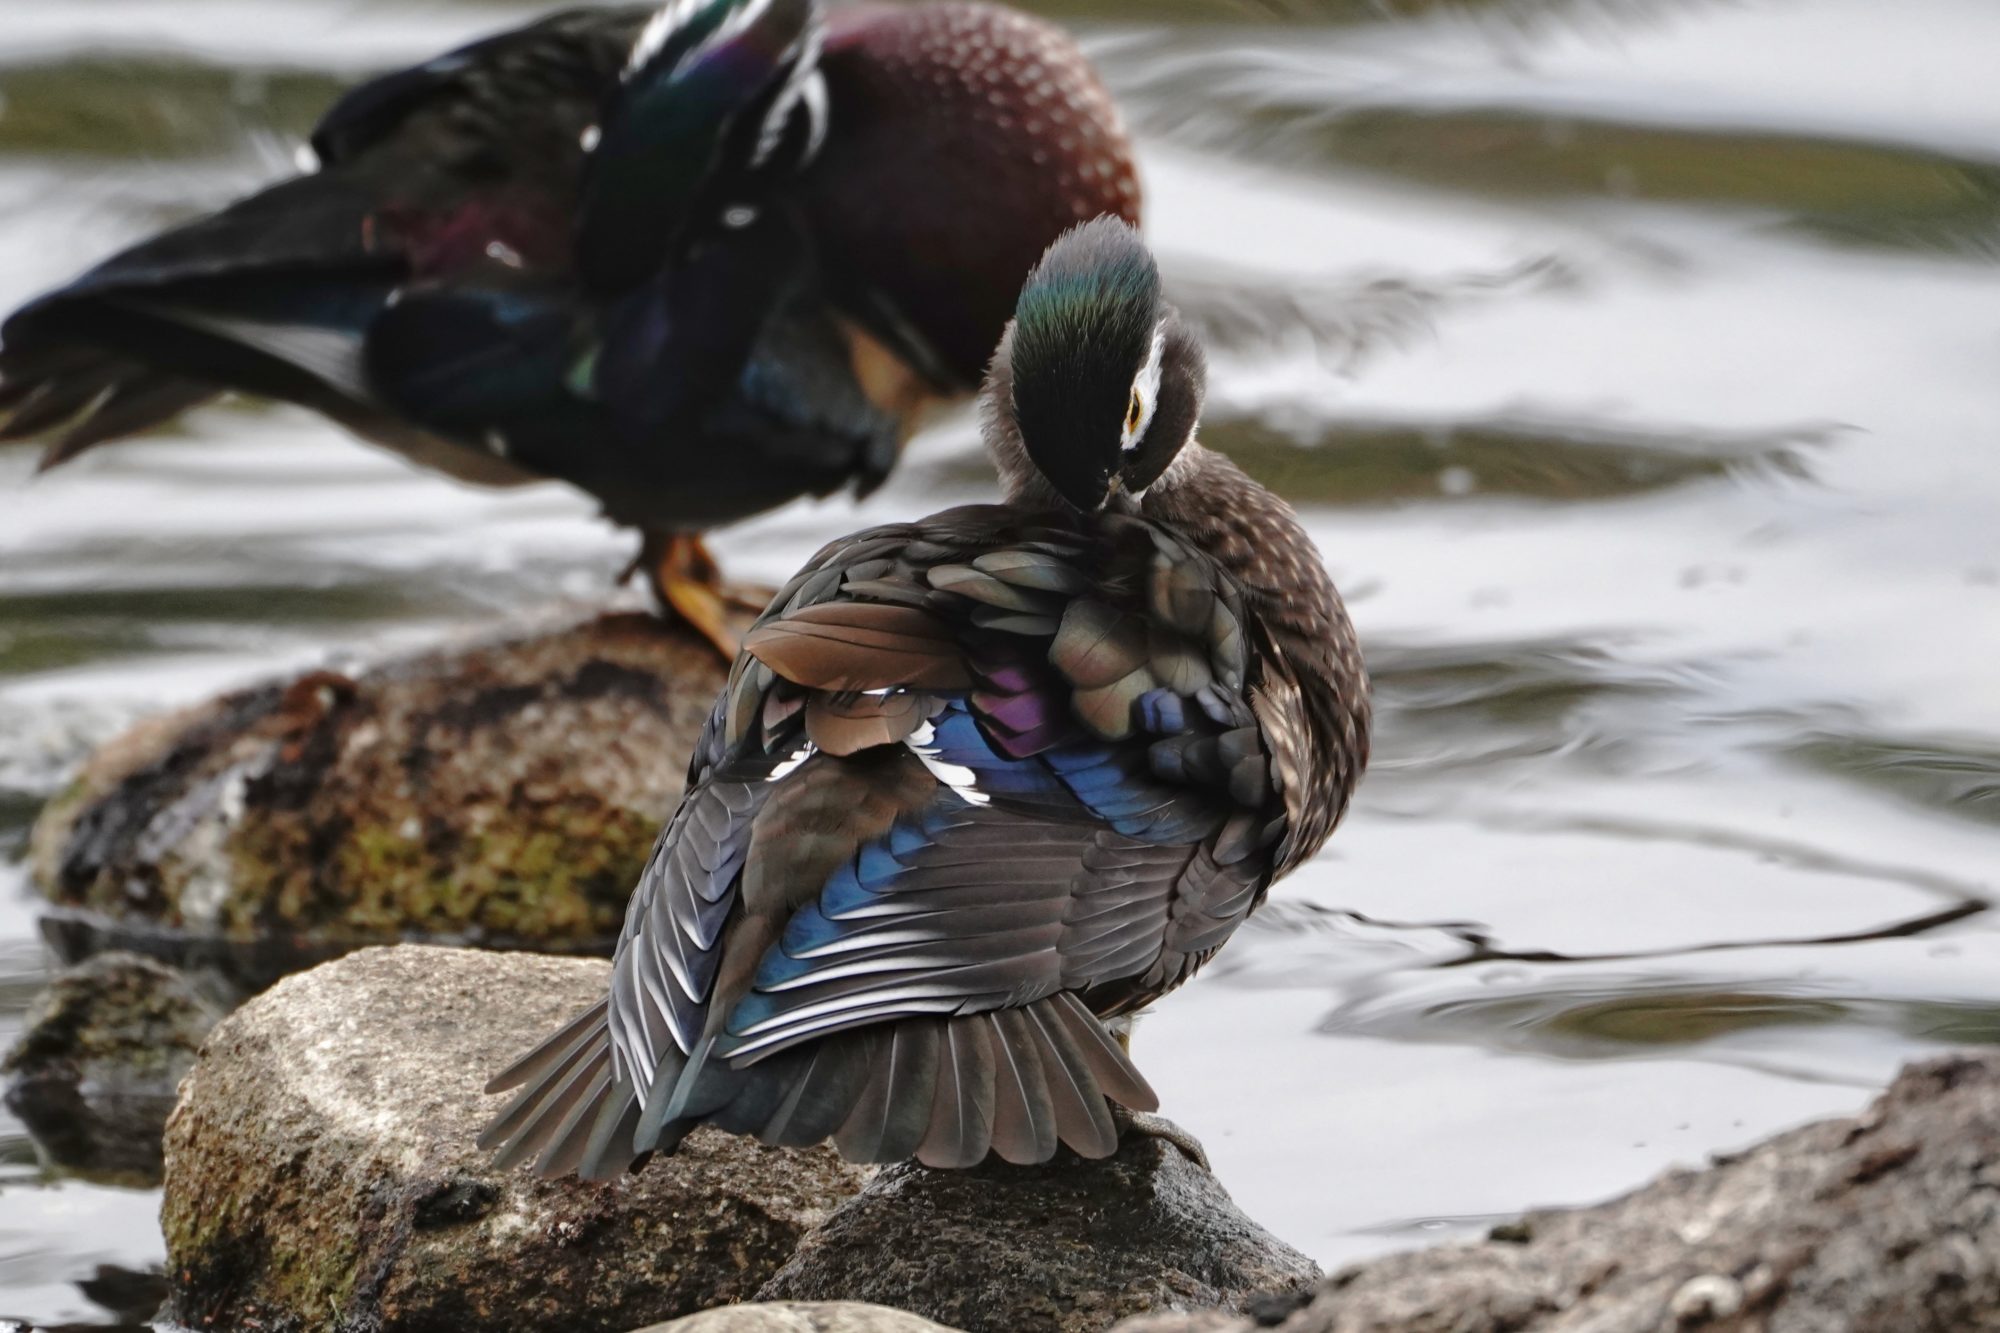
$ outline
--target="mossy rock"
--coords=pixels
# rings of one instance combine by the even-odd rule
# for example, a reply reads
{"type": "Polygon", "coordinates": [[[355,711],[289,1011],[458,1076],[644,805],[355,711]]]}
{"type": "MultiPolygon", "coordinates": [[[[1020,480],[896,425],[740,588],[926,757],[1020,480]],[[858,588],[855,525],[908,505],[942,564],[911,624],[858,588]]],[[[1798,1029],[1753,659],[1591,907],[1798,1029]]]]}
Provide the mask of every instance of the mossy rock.
{"type": "Polygon", "coordinates": [[[323,671],[239,691],[138,727],[94,754],[73,786],[49,804],[31,839],[36,880],[51,904],[46,932],[66,959],[121,946],[218,972],[251,991],[287,972],[365,945],[416,939],[565,952],[608,952],[653,841],[680,796],[688,757],[724,678],[723,662],[703,641],[645,615],[609,615],[547,632],[411,656],[353,676],[323,671]]]}
{"type": "Polygon", "coordinates": [[[163,1323],[185,1328],[256,1328],[272,1333],[328,1329],[402,1333],[616,1333],[750,1297],[832,1207],[859,1187],[867,1173],[824,1148],[782,1151],[714,1131],[698,1131],[675,1153],[609,1183],[541,1178],[526,1170],[497,1170],[473,1139],[507,1099],[482,1093],[484,1082],[549,1030],[604,995],[611,969],[603,961],[406,946],[365,950],[281,982],[224,1020],[204,1047],[167,1129],[163,1222],[170,1290],[163,1323]]]}
{"type": "Polygon", "coordinates": [[[118,1185],[156,1186],[161,1172],[161,1129],[175,1102],[178,1084],[221,1014],[221,1007],[197,991],[187,978],[151,959],[112,951],[57,975],[29,1008],[20,1035],[0,1066],[7,1077],[6,1106],[25,1124],[47,1163],[66,1172],[118,1185]]]}

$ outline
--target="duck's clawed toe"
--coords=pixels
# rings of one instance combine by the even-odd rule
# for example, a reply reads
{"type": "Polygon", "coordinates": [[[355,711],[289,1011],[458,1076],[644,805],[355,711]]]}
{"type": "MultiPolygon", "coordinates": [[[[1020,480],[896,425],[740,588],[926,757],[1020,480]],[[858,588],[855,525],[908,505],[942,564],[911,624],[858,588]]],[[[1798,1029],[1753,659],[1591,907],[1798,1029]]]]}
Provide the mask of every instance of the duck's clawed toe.
{"type": "Polygon", "coordinates": [[[1113,1114],[1119,1125],[1121,1137],[1132,1134],[1158,1139],[1172,1145],[1203,1171],[1212,1173],[1212,1167],[1205,1149],[1198,1139],[1187,1130],[1166,1117],[1153,1113],[1134,1112],[1118,1106],[1113,1114]]]}

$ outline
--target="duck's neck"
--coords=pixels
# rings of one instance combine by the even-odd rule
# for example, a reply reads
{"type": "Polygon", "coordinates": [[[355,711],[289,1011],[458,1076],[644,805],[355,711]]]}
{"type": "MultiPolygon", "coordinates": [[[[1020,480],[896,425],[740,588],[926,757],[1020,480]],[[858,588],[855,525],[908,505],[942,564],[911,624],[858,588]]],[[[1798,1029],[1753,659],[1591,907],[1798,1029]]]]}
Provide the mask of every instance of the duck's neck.
{"type": "Polygon", "coordinates": [[[1236,578],[1294,666],[1330,680],[1343,674],[1343,655],[1359,665],[1345,608],[1317,550],[1289,504],[1251,478],[1226,457],[1191,442],[1144,498],[1141,512],[1171,528],[1215,559],[1236,578]]]}
{"type": "Polygon", "coordinates": [[[1197,546],[1229,571],[1243,588],[1253,636],[1264,638],[1268,666],[1255,689],[1285,793],[1291,828],[1280,854],[1282,872],[1316,853],[1343,813],[1369,757],[1371,714],[1368,683],[1352,624],[1318,551],[1288,504],[1246,475],[1228,458],[1191,443],[1145,497],[1141,512],[1197,546]]]}

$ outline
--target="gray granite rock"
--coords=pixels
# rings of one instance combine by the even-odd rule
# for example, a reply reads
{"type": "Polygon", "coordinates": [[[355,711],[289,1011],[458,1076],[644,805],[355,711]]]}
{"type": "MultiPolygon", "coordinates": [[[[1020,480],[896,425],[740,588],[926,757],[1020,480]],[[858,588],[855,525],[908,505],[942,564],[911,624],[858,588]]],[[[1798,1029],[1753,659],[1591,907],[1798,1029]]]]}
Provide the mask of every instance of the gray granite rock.
{"type": "Polygon", "coordinates": [[[480,1094],[485,1080],[561,1020],[603,994],[607,963],[407,946],[366,950],[282,982],[225,1020],[202,1051],[167,1130],[163,1221],[168,1253],[168,1321],[187,1328],[365,1329],[375,1333],[555,1333],[614,1333],[750,1297],[791,1254],[800,1238],[862,1184],[863,1173],[824,1150],[783,1152],[707,1131],[690,1137],[680,1153],[606,1185],[496,1172],[472,1144],[478,1128],[504,1100],[480,1094]]]}
{"type": "Polygon", "coordinates": [[[1369,1261],[1335,1273],[1306,1298],[1270,1298],[1255,1319],[1206,1314],[1145,1316],[1119,1324],[1115,1333],[1669,1333],[1989,1333],[2000,1328],[2000,1057],[1986,1055],[1913,1065],[1862,1117],[1810,1125],[1698,1170],[1675,1171],[1621,1199],[1586,1209],[1537,1212],[1501,1227],[1483,1244],[1450,1246],[1369,1261]]]}
{"type": "Polygon", "coordinates": [[[1021,1168],[994,1161],[969,1171],[940,1171],[910,1163],[885,1169],[805,1239],[794,1256],[760,1291],[759,1300],[855,1300],[893,1306],[971,1333],[1096,1333],[1122,1316],[1148,1311],[1240,1306],[1257,1292],[1307,1289],[1319,1272],[1309,1259],[1278,1240],[1239,1211],[1219,1182],[1170,1143],[1129,1134],[1117,1156],[1091,1163],[1066,1153],[1044,1167],[1021,1168]]]}

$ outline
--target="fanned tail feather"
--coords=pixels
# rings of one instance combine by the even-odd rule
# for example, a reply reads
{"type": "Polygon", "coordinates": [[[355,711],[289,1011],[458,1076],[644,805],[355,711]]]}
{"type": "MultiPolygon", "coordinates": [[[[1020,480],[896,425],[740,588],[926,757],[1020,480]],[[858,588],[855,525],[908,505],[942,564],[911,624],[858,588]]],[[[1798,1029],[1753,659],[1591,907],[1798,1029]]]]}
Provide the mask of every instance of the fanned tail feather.
{"type": "Polygon", "coordinates": [[[607,1004],[594,1005],[490,1082],[488,1092],[519,1090],[478,1139],[503,1168],[533,1159],[537,1173],[600,1180],[615,1176],[656,1151],[670,1154],[693,1127],[704,1122],[775,1146],[804,1147],[830,1138],[851,1162],[895,1162],[914,1158],[934,1167],[967,1167],[993,1154],[1018,1165],[1047,1161],[1061,1143],[1085,1157],[1106,1157],[1117,1149],[1113,1102],[1139,1112],[1157,1109],[1157,1096],[1101,1024],[1073,994],[1063,993],[1022,1008],[946,1018],[912,1018],[875,1028],[838,1033],[737,1069],[709,1056],[703,1045],[690,1060],[671,1052],[643,1089],[615,1067],[607,1004]]]}

